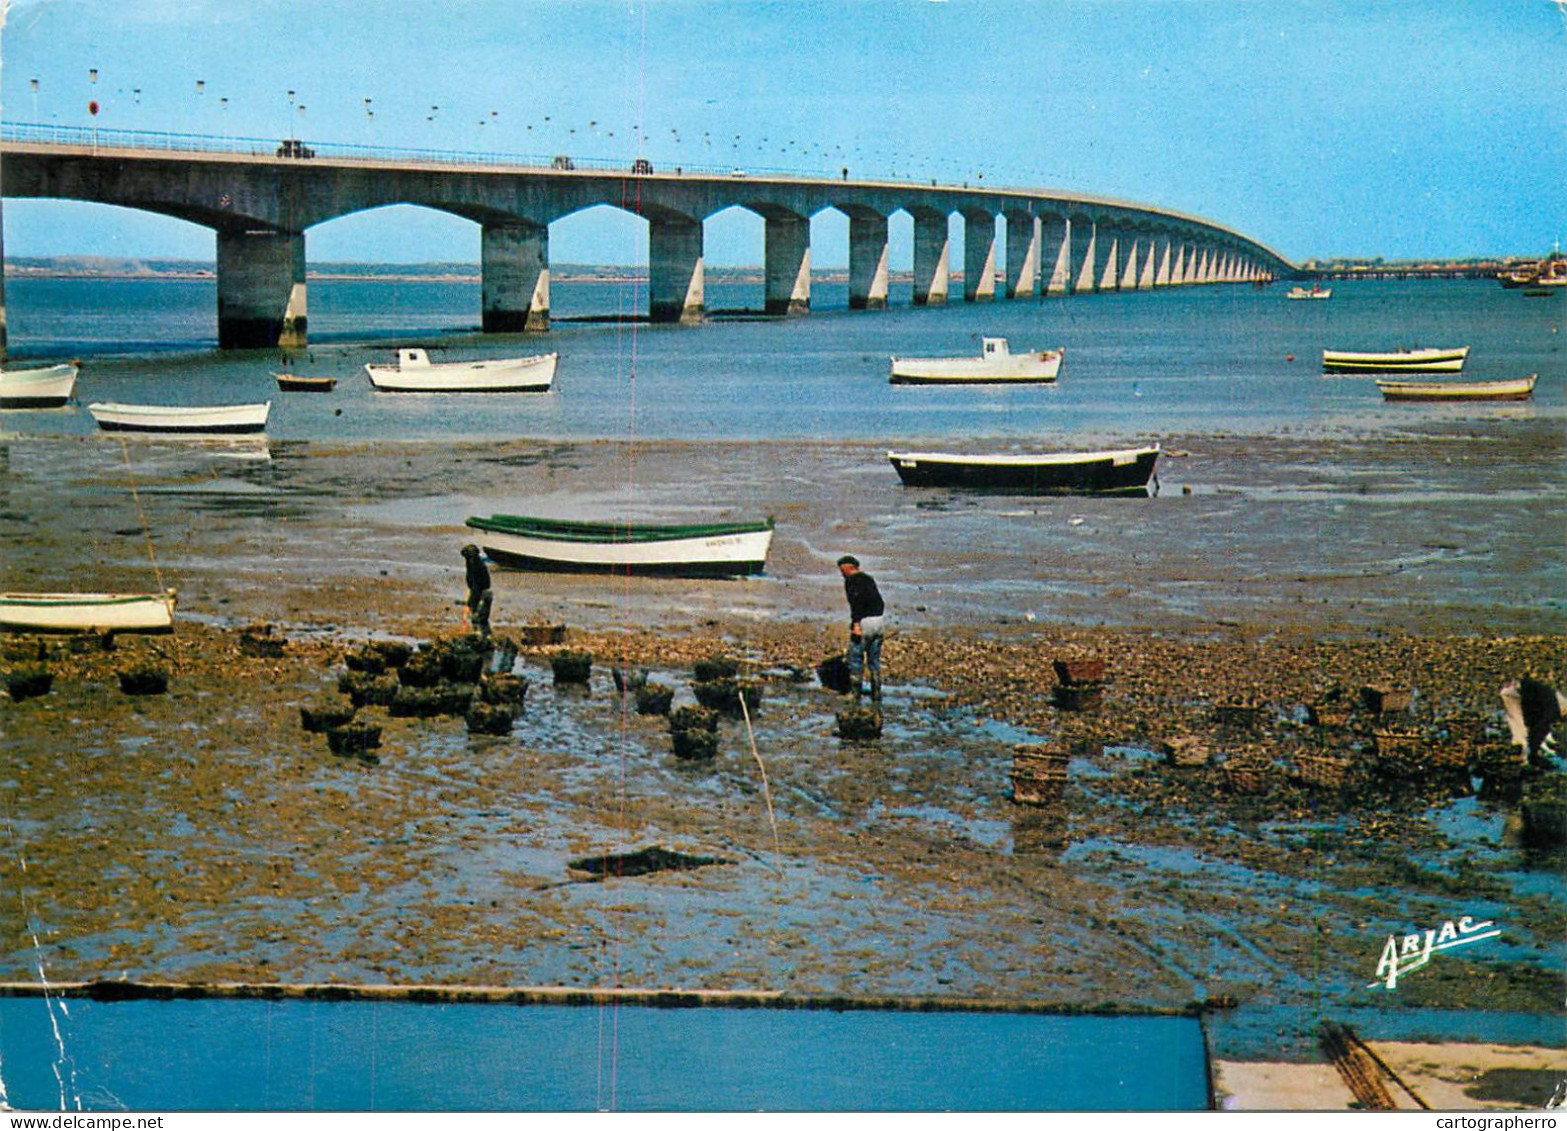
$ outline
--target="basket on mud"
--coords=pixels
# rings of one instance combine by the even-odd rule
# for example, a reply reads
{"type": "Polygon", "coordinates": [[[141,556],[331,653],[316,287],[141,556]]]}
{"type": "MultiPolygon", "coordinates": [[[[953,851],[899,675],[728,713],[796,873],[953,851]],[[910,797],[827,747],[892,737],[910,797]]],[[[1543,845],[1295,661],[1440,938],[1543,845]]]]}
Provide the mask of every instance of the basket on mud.
{"type": "Polygon", "coordinates": [[[163,669],[151,666],[142,666],[119,671],[118,676],[119,684],[123,693],[129,695],[149,695],[166,693],[168,686],[168,675],[163,669]]]}
{"type": "Polygon", "coordinates": [[[243,655],[259,658],[280,658],[285,654],[286,640],[283,636],[273,636],[273,626],[268,624],[252,625],[241,631],[239,638],[239,649],[243,655]]]}
{"type": "Polygon", "coordinates": [[[523,625],[517,631],[520,644],[527,647],[537,647],[562,644],[566,637],[566,625],[535,625],[523,625]]]}
{"type": "Polygon", "coordinates": [[[1408,712],[1412,704],[1413,696],[1412,690],[1395,688],[1385,685],[1365,685],[1359,691],[1360,703],[1365,710],[1376,715],[1408,712]]]}
{"type": "Polygon", "coordinates": [[[1385,776],[1395,778],[1423,778],[1431,776],[1461,776],[1467,774],[1469,758],[1467,748],[1440,739],[1423,731],[1401,731],[1389,729],[1378,729],[1373,732],[1378,771],[1385,776]]]}
{"type": "Polygon", "coordinates": [[[733,680],[738,676],[739,666],[737,661],[727,656],[719,654],[696,661],[693,667],[693,677],[696,682],[708,682],[720,680],[733,680]]]}
{"type": "Polygon", "coordinates": [[[1026,745],[1014,746],[1011,772],[1012,798],[1015,803],[1030,805],[1047,805],[1061,800],[1068,780],[1068,755],[1066,751],[1026,745]]]}
{"type": "Polygon", "coordinates": [[[450,683],[470,684],[477,683],[492,655],[492,648],[487,639],[477,634],[470,634],[465,636],[441,642],[435,651],[439,657],[441,678],[450,683]]]}
{"type": "Polygon", "coordinates": [[[487,674],[481,680],[479,687],[479,697],[483,703],[521,708],[531,682],[525,677],[507,674],[487,674]]]}
{"type": "Polygon", "coordinates": [[[325,733],[333,728],[346,725],[355,719],[357,708],[351,704],[333,701],[300,706],[301,724],[304,730],[311,733],[325,733]]]}
{"type": "Polygon", "coordinates": [[[1227,791],[1239,795],[1255,795],[1267,792],[1274,784],[1276,770],[1270,759],[1258,754],[1246,753],[1230,756],[1221,767],[1221,779],[1227,791]]]}
{"type": "Polygon", "coordinates": [[[841,739],[851,741],[867,741],[877,739],[882,735],[882,717],[879,712],[869,708],[853,706],[838,712],[836,716],[836,735],[841,739]]]}
{"type": "Polygon", "coordinates": [[[718,712],[701,706],[685,706],[671,713],[669,726],[674,756],[684,759],[713,758],[717,752],[717,740],[718,712]]]}
{"type": "Polygon", "coordinates": [[[373,762],[380,759],[372,752],[381,745],[381,730],[379,726],[362,722],[355,722],[331,728],[326,733],[330,751],[335,755],[346,757],[350,756],[373,762]]]}
{"type": "Polygon", "coordinates": [[[1103,659],[1071,660],[1058,659],[1051,662],[1059,684],[1066,686],[1098,685],[1106,682],[1106,663],[1103,659]]]}
{"type": "Polygon", "coordinates": [[[732,678],[722,678],[709,681],[692,682],[691,687],[694,696],[702,706],[729,716],[739,717],[745,712],[753,712],[760,706],[761,688],[759,684],[739,681],[732,678]]]}
{"type": "Polygon", "coordinates": [[[1343,790],[1351,781],[1352,760],[1347,756],[1328,754],[1299,754],[1294,757],[1290,776],[1292,780],[1307,787],[1331,792],[1343,790]]]}
{"type": "Polygon", "coordinates": [[[388,667],[386,655],[378,650],[366,645],[366,647],[344,654],[344,663],[349,671],[373,676],[384,674],[388,667]]]}
{"type": "Polygon", "coordinates": [[[399,677],[388,675],[377,676],[362,672],[349,671],[340,676],[338,683],[339,690],[348,696],[354,707],[390,704],[400,689],[399,677]]]}
{"type": "Polygon", "coordinates": [[[473,687],[444,683],[426,688],[400,687],[387,707],[389,713],[394,717],[413,717],[424,718],[465,715],[475,699],[473,687]]]}
{"type": "Polygon", "coordinates": [[[1264,720],[1265,707],[1251,703],[1232,702],[1214,705],[1213,710],[1213,719],[1216,725],[1229,729],[1250,731],[1258,729],[1264,720]]]}
{"type": "Polygon", "coordinates": [[[1198,736],[1184,735],[1169,739],[1162,744],[1162,750],[1167,764],[1177,768],[1188,769],[1204,767],[1209,764],[1212,756],[1212,749],[1206,740],[1198,736]]]}
{"type": "Polygon", "coordinates": [[[468,709],[465,716],[468,733],[505,736],[510,734],[516,717],[515,709],[510,706],[486,703],[474,703],[468,709]]]}
{"type": "Polygon", "coordinates": [[[675,689],[659,685],[650,684],[637,690],[636,695],[636,708],[638,713],[644,715],[669,715],[675,693],[675,689]]]}
{"type": "Polygon", "coordinates": [[[7,692],[11,699],[18,702],[31,698],[47,694],[52,688],[53,674],[47,668],[36,667],[17,669],[7,673],[5,678],[7,692]]]}
{"type": "Polygon", "coordinates": [[[401,686],[417,688],[433,686],[442,679],[442,661],[438,652],[430,648],[421,648],[410,656],[406,663],[396,669],[396,679],[401,686]]]}
{"type": "Polygon", "coordinates": [[[551,658],[551,664],[554,682],[558,684],[577,684],[584,685],[589,684],[593,657],[589,652],[561,651],[551,658]]]}
{"type": "Polygon", "coordinates": [[[840,694],[846,694],[853,690],[853,679],[848,666],[846,658],[842,653],[824,659],[817,666],[816,671],[819,682],[825,689],[840,694]]]}

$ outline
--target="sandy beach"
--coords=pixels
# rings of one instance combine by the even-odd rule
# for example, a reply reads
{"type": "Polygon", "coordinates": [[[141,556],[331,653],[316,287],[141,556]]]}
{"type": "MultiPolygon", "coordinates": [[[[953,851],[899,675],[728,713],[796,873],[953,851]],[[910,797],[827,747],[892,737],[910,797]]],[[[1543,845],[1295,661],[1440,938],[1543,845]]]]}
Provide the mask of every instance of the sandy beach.
{"type": "MultiPolygon", "coordinates": [[[[1521,853],[1518,811],[1424,772],[1326,788],[1302,768],[1364,750],[1374,730],[1418,732],[1474,753],[1506,746],[1496,689],[1524,673],[1563,683],[1560,531],[1531,494],[1504,489],[1503,469],[1528,464],[1560,479],[1561,437],[1519,429],[1509,441],[1451,434],[1440,443],[1284,442],[1264,458],[1252,440],[1170,441],[1157,500],[971,498],[887,489],[884,452],[849,444],[178,445],[89,438],[9,441],[0,504],[7,589],[180,589],[178,631],[168,637],[7,642],[7,669],[48,664],[51,693],[0,707],[10,761],[0,787],[9,851],[0,980],[68,979],[680,987],[1172,1008],[1209,1003],[1224,1092],[1240,1107],[1342,1107],[1315,1049],[1315,1022],[1349,1009],[1493,1010],[1556,1015],[1563,994],[1559,965],[1545,960],[1567,930],[1559,900],[1488,874],[1521,853]],[[516,670],[532,683],[511,736],[468,735],[460,719],[385,718],[377,763],[336,757],[300,726],[300,708],[338,696],[345,659],[370,639],[428,642],[461,634],[463,517],[524,509],[599,517],[776,517],[779,529],[764,578],[718,583],[495,572],[497,633],[555,623],[596,665],[587,691],[552,686],[549,648],[523,648],[516,670]],[[834,736],[843,700],[816,685],[814,663],[842,648],[846,617],[833,559],[850,550],[864,559],[893,606],[882,739],[864,744],[834,736]],[[617,665],[686,692],[696,660],[724,653],[763,687],[755,719],[723,721],[717,759],[693,764],[672,758],[664,719],[639,715],[609,678],[617,665]],[[1389,992],[1368,986],[1387,933],[1456,916],[1479,897],[1508,909],[1509,951],[1482,962],[1457,955],[1389,992]],[[567,882],[571,858],[653,845],[720,858],[723,864],[601,883],[567,882]],[[1071,769],[1062,797],[1043,807],[1016,804],[1009,775],[1016,747],[1062,750],[1071,769]],[[1086,710],[1064,710],[1051,699],[1055,659],[1103,659],[1108,680],[1086,710]],[[1406,713],[1313,726],[1314,710],[1357,704],[1368,685],[1414,692],[1406,713]],[[171,675],[166,696],[124,696],[115,675],[132,663],[156,663],[171,675]],[[1459,462],[1471,489],[1439,490],[1459,462]]],[[[1429,1102],[1506,1106],[1506,1091],[1471,1095],[1460,1080],[1429,1102]]]]}

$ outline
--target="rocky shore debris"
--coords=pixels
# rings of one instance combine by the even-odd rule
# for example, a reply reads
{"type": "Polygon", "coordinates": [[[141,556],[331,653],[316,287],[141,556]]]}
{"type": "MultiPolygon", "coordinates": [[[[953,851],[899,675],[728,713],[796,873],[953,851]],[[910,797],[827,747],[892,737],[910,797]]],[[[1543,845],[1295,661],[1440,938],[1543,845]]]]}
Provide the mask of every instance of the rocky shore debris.
{"type": "Polygon", "coordinates": [[[621,878],[639,876],[665,871],[683,871],[709,866],[731,864],[729,860],[715,856],[688,854],[656,845],[628,852],[597,855],[577,858],[567,862],[568,873],[582,879],[601,880],[607,877],[621,878]]]}
{"type": "Polygon", "coordinates": [[[577,685],[587,685],[590,681],[593,658],[592,653],[568,650],[562,650],[550,658],[553,678],[556,684],[577,685]]]}
{"type": "Polygon", "coordinates": [[[686,760],[709,759],[717,755],[719,713],[715,710],[698,705],[687,705],[674,710],[669,717],[669,729],[674,757],[686,760]]]}

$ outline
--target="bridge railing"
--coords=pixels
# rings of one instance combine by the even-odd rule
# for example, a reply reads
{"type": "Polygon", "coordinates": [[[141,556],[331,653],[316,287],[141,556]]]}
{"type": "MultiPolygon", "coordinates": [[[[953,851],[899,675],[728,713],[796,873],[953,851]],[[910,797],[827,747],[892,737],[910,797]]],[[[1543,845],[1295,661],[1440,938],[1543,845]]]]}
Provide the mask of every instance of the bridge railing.
{"type": "MultiPolygon", "coordinates": [[[[175,153],[199,153],[307,161],[318,157],[393,163],[517,168],[547,171],[630,172],[640,163],[623,159],[380,146],[269,138],[229,137],[187,133],[4,122],[0,124],[0,141],[57,145],[91,149],[126,149],[175,153]]],[[[773,167],[740,168],[728,166],[648,164],[642,171],[710,176],[791,178],[816,181],[835,178],[839,172],[813,172],[773,167]]],[[[918,178],[893,176],[874,179],[911,182],[918,178]]]]}

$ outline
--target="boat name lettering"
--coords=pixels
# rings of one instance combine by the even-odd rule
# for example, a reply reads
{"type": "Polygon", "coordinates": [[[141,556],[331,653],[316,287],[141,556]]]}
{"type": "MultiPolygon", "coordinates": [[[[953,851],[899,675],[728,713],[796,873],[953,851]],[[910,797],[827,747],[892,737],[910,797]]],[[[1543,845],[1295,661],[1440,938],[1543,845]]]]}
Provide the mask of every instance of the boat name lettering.
{"type": "Polygon", "coordinates": [[[1476,922],[1472,916],[1464,916],[1455,921],[1447,920],[1439,927],[1403,935],[1389,934],[1376,969],[1377,980],[1368,984],[1368,988],[1381,984],[1390,990],[1395,989],[1399,978],[1428,964],[1435,952],[1500,936],[1502,930],[1489,920],[1476,922]]]}

